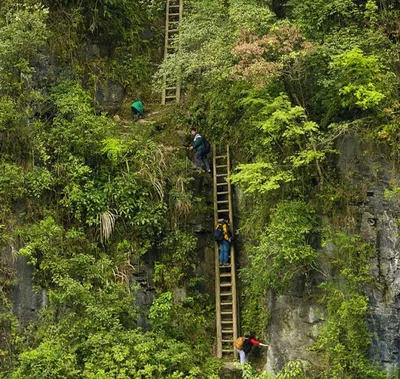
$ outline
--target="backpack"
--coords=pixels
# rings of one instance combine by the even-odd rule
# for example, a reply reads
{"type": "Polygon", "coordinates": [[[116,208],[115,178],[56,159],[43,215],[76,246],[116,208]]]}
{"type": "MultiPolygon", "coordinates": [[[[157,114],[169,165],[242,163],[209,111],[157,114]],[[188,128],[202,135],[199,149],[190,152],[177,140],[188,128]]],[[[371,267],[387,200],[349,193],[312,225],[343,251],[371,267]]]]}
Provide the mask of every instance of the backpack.
{"type": "Polygon", "coordinates": [[[207,154],[211,152],[211,146],[209,141],[204,137],[201,138],[203,138],[204,154],[207,154]]]}
{"type": "Polygon", "coordinates": [[[224,239],[224,235],[223,226],[222,224],[218,224],[214,232],[214,240],[218,242],[222,241],[224,239]]]}
{"type": "Polygon", "coordinates": [[[243,349],[244,343],[246,341],[246,337],[239,337],[234,341],[233,345],[236,349],[241,350],[243,349]]]}

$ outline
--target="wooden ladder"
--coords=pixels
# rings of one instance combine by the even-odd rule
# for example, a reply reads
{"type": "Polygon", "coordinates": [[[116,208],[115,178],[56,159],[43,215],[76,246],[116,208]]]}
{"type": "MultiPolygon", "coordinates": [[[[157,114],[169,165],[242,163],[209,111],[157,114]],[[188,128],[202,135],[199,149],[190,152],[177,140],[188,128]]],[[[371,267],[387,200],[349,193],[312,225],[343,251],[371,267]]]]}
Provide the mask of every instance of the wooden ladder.
{"type": "MultiPolygon", "coordinates": [[[[230,247],[230,264],[227,266],[219,266],[219,251],[217,243],[215,243],[215,280],[216,302],[216,319],[217,341],[217,356],[220,358],[231,358],[236,359],[233,343],[238,336],[238,312],[237,305],[235,253],[233,243],[230,247]]],[[[221,217],[225,215],[229,215],[232,234],[234,230],[233,225],[232,198],[230,182],[226,179],[230,176],[230,158],[229,145],[219,150],[214,144],[213,149],[213,160],[214,214],[214,224],[216,225],[221,217]]]]}
{"type": "MultiPolygon", "coordinates": [[[[164,58],[165,60],[168,55],[175,52],[174,40],[178,37],[179,29],[179,25],[182,19],[183,9],[183,0],[167,0],[166,9],[165,39],[164,58]]],[[[175,78],[164,75],[163,79],[162,104],[164,105],[169,102],[174,102],[179,103],[180,99],[180,79],[175,78]]]]}

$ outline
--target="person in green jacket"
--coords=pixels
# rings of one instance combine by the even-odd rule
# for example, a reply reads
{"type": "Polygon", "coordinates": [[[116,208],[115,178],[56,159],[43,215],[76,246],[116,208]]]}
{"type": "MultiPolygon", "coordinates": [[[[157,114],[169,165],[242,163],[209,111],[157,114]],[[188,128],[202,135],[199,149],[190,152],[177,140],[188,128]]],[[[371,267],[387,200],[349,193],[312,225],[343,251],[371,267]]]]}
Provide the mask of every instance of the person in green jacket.
{"type": "Polygon", "coordinates": [[[198,133],[197,132],[196,128],[191,128],[191,134],[194,138],[192,144],[193,145],[188,148],[191,150],[196,150],[195,157],[194,156],[195,163],[197,168],[201,169],[201,161],[203,161],[204,165],[205,171],[209,173],[211,172],[208,161],[207,160],[207,154],[205,150],[204,140],[202,136],[198,133]]]}
{"type": "Polygon", "coordinates": [[[139,99],[131,104],[131,108],[132,114],[134,120],[138,119],[142,117],[144,113],[143,104],[139,99]]]}

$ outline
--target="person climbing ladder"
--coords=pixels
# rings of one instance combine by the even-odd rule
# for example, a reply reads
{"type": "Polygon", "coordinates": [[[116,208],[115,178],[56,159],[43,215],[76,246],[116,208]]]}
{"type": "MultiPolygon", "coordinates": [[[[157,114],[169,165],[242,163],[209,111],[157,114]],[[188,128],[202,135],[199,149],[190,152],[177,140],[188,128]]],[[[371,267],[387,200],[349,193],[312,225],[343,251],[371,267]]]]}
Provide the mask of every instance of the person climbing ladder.
{"type": "Polygon", "coordinates": [[[228,216],[224,215],[219,221],[215,228],[214,235],[214,239],[217,243],[219,248],[219,260],[220,266],[224,266],[229,264],[229,255],[230,245],[232,238],[232,234],[231,230],[228,216]]]}
{"type": "Polygon", "coordinates": [[[207,153],[209,152],[209,148],[208,148],[204,138],[198,133],[197,132],[196,128],[191,128],[191,134],[193,138],[192,146],[189,147],[190,150],[196,150],[195,156],[194,158],[197,169],[201,169],[201,162],[205,163],[204,164],[204,168],[207,173],[211,173],[211,172],[208,161],[207,160],[207,153]]]}

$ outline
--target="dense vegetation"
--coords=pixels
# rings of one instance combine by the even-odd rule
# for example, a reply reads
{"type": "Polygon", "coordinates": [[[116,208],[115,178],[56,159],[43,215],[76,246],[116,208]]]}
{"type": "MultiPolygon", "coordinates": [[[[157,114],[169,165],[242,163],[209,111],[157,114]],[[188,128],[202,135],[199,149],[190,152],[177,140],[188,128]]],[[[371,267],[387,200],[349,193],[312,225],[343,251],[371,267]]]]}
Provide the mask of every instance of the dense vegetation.
{"type": "MultiPolygon", "coordinates": [[[[3,378],[214,378],[222,364],[212,357],[214,315],[211,300],[203,291],[202,279],[196,273],[197,241],[189,220],[195,215],[208,219],[204,196],[192,188],[193,177],[176,131],[196,125],[212,139],[231,144],[237,169],[230,180],[244,191],[245,206],[240,217],[238,243],[245,266],[239,274],[245,291],[241,327],[266,336],[270,316],[264,300],[269,292],[285,294],[296,277],[308,278],[313,271],[324,272],[324,279],[315,294],[326,311],[325,322],[312,349],[324,365],[322,370],[313,374],[326,378],[378,378],[386,376],[367,357],[371,337],[367,328],[368,299],[362,289],[374,283],[368,266],[375,250],[359,238],[348,203],[360,195],[354,183],[340,178],[335,167],[337,140],[349,134],[385,147],[387,158],[397,164],[399,116],[399,7],[396,1],[350,0],[272,0],[193,0],[185,2],[187,8],[178,43],[179,49],[154,72],[161,61],[162,31],[165,1],[147,0],[58,1],[4,0],[0,2],[0,242],[3,253],[0,263],[0,361],[3,378]],[[164,109],[155,123],[144,127],[127,120],[116,122],[111,119],[117,108],[105,109],[96,94],[107,83],[120,83],[126,95],[125,110],[131,98],[141,96],[151,103],[156,97],[152,91],[165,73],[181,76],[185,101],[172,112],[164,109]],[[10,295],[16,276],[8,257],[23,257],[33,266],[36,289],[46,289],[48,303],[33,322],[26,326],[13,315],[10,295]],[[146,316],[149,324],[145,330],[137,326],[141,310],[136,299],[141,287],[131,280],[141,260],[153,259],[155,298],[146,316]],[[186,288],[183,300],[175,295],[176,288],[186,288]]],[[[306,377],[301,363],[289,361],[276,378],[306,377]]],[[[399,190],[395,181],[387,197],[395,200],[399,190]]],[[[247,367],[244,377],[254,378],[260,376],[247,367]]],[[[121,108],[120,115],[130,115],[121,108]]]]}

